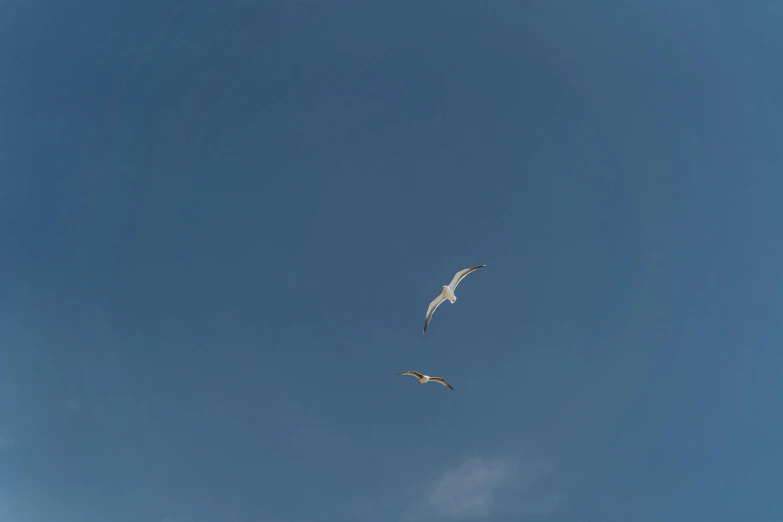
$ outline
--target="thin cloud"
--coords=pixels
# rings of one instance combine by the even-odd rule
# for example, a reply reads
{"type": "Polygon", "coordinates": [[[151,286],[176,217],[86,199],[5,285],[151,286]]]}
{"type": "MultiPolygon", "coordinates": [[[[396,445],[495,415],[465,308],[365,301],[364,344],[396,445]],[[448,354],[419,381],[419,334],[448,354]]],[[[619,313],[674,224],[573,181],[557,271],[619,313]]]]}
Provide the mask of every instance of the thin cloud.
{"type": "Polygon", "coordinates": [[[436,516],[447,518],[478,518],[490,516],[498,501],[498,494],[517,474],[518,462],[511,459],[499,459],[488,461],[475,455],[463,461],[455,468],[446,471],[435,481],[428,495],[428,504],[436,516]]]}
{"type": "MultiPolygon", "coordinates": [[[[340,502],[341,519],[361,521],[370,519],[379,522],[422,522],[426,520],[469,522],[497,516],[522,520],[525,516],[545,514],[555,510],[565,499],[553,486],[558,482],[551,459],[540,457],[531,450],[518,447],[492,458],[475,454],[466,456],[444,468],[438,469],[430,476],[421,476],[422,481],[406,479],[390,480],[374,493],[340,502]]],[[[417,468],[417,476],[429,468],[417,468]]]]}
{"type": "Polygon", "coordinates": [[[541,491],[542,480],[554,470],[551,463],[545,459],[530,457],[523,458],[511,457],[488,459],[475,455],[463,459],[459,463],[444,470],[427,487],[416,511],[404,518],[411,521],[429,518],[448,520],[480,519],[499,514],[527,515],[547,513],[555,509],[562,499],[561,495],[556,493],[545,494],[541,491]]]}

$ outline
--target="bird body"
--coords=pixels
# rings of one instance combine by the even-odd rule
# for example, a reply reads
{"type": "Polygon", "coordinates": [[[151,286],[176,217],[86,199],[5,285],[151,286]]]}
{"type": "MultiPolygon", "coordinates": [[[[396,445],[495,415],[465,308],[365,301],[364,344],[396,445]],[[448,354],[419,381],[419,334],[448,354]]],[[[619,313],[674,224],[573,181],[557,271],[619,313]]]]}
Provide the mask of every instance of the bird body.
{"type": "Polygon", "coordinates": [[[457,299],[455,295],[455,291],[458,285],[465,276],[472,272],[484,267],[485,265],[480,265],[462,270],[456,273],[449,285],[443,286],[440,295],[433,300],[428,307],[425,318],[424,329],[423,331],[426,332],[429,323],[435,311],[444,301],[448,301],[453,304],[454,304],[457,299]]]}
{"type": "Polygon", "coordinates": [[[441,294],[442,298],[449,301],[453,304],[456,300],[457,299],[452,289],[448,286],[442,286],[443,289],[441,294]]]}

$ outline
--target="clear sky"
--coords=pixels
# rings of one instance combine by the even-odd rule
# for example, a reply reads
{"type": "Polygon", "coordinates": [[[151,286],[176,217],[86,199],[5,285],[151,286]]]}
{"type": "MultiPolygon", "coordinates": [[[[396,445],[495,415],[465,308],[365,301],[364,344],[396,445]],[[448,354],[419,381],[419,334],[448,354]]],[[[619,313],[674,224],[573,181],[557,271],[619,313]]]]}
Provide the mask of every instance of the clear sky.
{"type": "Polygon", "coordinates": [[[783,174],[783,10],[779,1],[598,0],[329,2],[9,0],[0,3],[0,514],[2,522],[404,522],[460,520],[562,522],[780,522],[783,518],[783,415],[783,174]],[[458,269],[487,264],[461,283],[456,304],[444,303],[423,335],[425,308],[458,269]],[[410,369],[448,378],[455,390],[393,374],[410,369]]]}

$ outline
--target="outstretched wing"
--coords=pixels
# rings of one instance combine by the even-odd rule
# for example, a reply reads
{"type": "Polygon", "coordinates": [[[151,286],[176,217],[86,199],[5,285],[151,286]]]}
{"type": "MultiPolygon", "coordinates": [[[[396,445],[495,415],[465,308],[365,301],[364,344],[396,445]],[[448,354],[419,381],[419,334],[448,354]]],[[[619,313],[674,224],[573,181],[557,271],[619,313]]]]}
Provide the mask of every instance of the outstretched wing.
{"type": "Polygon", "coordinates": [[[432,377],[428,380],[438,382],[449,388],[453,390],[453,388],[448,382],[443,379],[439,377],[432,377]]]}
{"type": "Polygon", "coordinates": [[[457,286],[465,276],[472,272],[477,270],[486,266],[487,265],[480,265],[462,270],[456,273],[449,285],[452,292],[456,290],[457,286]]]}
{"type": "Polygon", "coordinates": [[[426,315],[425,320],[423,332],[426,332],[429,323],[435,311],[438,307],[446,298],[441,294],[429,304],[426,315]]]}
{"type": "Polygon", "coordinates": [[[418,379],[420,379],[424,376],[418,372],[414,371],[405,371],[407,372],[403,372],[396,374],[399,375],[410,375],[414,376],[418,379]]]}

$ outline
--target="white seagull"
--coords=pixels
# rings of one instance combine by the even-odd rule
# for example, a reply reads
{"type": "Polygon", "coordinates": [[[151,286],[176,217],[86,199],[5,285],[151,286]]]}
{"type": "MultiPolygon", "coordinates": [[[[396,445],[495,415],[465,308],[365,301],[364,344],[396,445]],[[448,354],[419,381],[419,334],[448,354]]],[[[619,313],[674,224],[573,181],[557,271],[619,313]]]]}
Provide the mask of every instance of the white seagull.
{"type": "Polygon", "coordinates": [[[409,375],[413,376],[417,378],[419,383],[422,384],[426,383],[430,381],[437,382],[453,390],[453,388],[448,382],[443,379],[439,377],[431,377],[412,370],[411,371],[401,372],[396,375],[409,375]]]}
{"type": "Polygon", "coordinates": [[[423,332],[426,332],[429,323],[435,311],[441,303],[447,300],[453,304],[457,299],[454,293],[458,285],[463,278],[470,273],[486,266],[487,265],[480,265],[462,270],[456,273],[448,286],[443,286],[441,294],[437,297],[429,304],[426,315],[423,332]]]}

